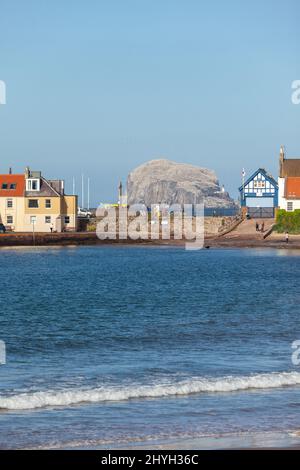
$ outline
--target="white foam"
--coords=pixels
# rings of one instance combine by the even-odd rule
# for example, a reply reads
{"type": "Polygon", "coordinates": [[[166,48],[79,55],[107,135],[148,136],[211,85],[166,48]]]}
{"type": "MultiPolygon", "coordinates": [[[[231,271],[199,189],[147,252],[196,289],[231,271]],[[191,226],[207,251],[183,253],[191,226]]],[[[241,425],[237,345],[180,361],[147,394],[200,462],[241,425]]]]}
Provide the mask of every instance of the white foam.
{"type": "Polygon", "coordinates": [[[11,410],[27,410],[48,407],[68,406],[83,403],[92,403],[112,401],[121,401],[140,398],[154,398],[180,396],[203,393],[231,392],[252,389],[267,389],[291,386],[300,385],[300,373],[296,372],[283,372],[279,373],[271,373],[259,374],[248,376],[229,376],[218,378],[195,378],[179,382],[167,383],[158,383],[150,385],[136,385],[120,387],[102,387],[87,389],[78,389],[41,391],[28,393],[20,393],[15,395],[7,396],[0,395],[0,409],[11,410]]]}

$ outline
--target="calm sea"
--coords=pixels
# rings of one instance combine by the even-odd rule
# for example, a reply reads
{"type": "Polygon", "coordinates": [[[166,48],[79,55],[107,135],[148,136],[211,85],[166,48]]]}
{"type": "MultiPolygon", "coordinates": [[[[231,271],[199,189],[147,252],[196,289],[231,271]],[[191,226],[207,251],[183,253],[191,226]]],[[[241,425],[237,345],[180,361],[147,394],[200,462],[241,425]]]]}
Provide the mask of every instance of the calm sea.
{"type": "Polygon", "coordinates": [[[0,448],[58,447],[121,447],[205,436],[219,436],[233,433],[298,429],[300,420],[300,367],[292,364],[292,342],[300,338],[300,256],[296,251],[218,250],[186,251],[180,248],[106,247],[75,247],[71,248],[27,248],[1,250],[0,339],[6,342],[7,364],[0,366],[0,448]]]}

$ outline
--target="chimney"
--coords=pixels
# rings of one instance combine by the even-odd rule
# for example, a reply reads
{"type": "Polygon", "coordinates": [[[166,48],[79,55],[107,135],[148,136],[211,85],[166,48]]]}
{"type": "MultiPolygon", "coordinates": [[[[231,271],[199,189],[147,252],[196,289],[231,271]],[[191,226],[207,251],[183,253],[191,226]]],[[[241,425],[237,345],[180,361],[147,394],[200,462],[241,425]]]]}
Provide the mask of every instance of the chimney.
{"type": "Polygon", "coordinates": [[[284,147],[285,146],[281,145],[280,150],[279,168],[279,176],[282,177],[283,177],[283,165],[285,158],[285,154],[284,147]]]}
{"type": "Polygon", "coordinates": [[[27,180],[30,176],[30,170],[28,166],[25,168],[25,177],[27,180]]]}
{"type": "Polygon", "coordinates": [[[9,167],[9,172],[10,176],[12,173],[12,169],[13,168],[9,167]]]}

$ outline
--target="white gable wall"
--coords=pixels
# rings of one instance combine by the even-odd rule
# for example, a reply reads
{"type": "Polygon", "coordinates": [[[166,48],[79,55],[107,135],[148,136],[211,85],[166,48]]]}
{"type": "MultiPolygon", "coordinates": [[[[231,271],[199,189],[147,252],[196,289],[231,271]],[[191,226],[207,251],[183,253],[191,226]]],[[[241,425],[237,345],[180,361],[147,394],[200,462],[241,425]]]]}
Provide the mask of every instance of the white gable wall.
{"type": "Polygon", "coordinates": [[[300,199],[286,199],[285,196],[285,178],[280,178],[279,176],[278,181],[279,189],[279,193],[278,204],[280,209],[283,209],[287,211],[292,211],[296,209],[300,209],[300,199]],[[292,203],[292,206],[291,204],[287,203],[292,203]]]}
{"type": "Polygon", "coordinates": [[[285,209],[286,211],[286,201],[284,196],[285,192],[285,178],[280,178],[279,176],[278,181],[279,190],[278,193],[278,204],[280,208],[281,209],[285,209]]]}
{"type": "Polygon", "coordinates": [[[258,195],[259,196],[262,192],[264,193],[268,193],[271,195],[270,196],[275,193],[275,188],[273,184],[269,181],[266,178],[262,173],[258,173],[245,187],[245,195],[247,195],[247,193],[254,193],[258,195]]]}

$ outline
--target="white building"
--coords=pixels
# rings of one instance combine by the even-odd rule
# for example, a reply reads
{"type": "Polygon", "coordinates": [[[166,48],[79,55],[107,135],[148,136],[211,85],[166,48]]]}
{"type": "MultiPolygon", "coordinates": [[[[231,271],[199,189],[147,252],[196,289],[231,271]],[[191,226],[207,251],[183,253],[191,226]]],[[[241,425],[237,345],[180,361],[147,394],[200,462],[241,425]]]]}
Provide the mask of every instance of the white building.
{"type": "Polygon", "coordinates": [[[283,209],[290,212],[296,209],[300,209],[300,159],[296,158],[286,159],[285,154],[284,148],[285,147],[281,146],[280,151],[280,163],[278,183],[279,191],[278,205],[280,209],[283,209]]]}
{"type": "Polygon", "coordinates": [[[276,181],[264,168],[260,168],[252,174],[243,184],[239,189],[240,193],[241,206],[251,218],[273,218],[275,213],[275,208],[278,207],[278,186],[276,181]]]}

